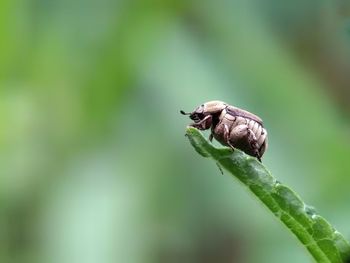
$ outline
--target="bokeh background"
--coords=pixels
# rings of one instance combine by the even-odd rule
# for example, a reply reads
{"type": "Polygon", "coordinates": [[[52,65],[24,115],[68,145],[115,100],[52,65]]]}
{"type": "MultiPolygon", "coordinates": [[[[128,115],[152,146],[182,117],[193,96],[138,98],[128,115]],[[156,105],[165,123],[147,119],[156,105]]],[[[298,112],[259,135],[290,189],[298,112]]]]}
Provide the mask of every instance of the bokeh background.
{"type": "Polygon", "coordinates": [[[68,0],[55,1],[45,0],[1,0],[0,8],[0,262],[93,263],[233,262],[237,263],[312,262],[311,258],[297,240],[239,183],[227,174],[222,176],[214,163],[199,156],[184,137],[187,118],[179,114],[180,109],[187,111],[208,100],[219,99],[253,112],[262,117],[269,132],[269,147],[263,161],[277,178],[295,190],[346,237],[350,239],[350,146],[350,5],[348,1],[278,1],[238,0],[232,1],[68,0]]]}

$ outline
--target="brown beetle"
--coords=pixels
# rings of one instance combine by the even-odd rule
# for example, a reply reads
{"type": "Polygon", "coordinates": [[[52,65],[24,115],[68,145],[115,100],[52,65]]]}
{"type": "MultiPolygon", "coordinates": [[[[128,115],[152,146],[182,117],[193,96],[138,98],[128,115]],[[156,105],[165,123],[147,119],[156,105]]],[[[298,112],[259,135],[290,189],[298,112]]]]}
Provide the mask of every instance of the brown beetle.
{"type": "Polygon", "coordinates": [[[233,149],[237,148],[252,156],[256,157],[261,163],[261,158],[267,148],[267,134],[262,121],[259,117],[249,112],[233,106],[221,101],[209,101],[196,108],[193,112],[187,113],[183,111],[179,111],[184,115],[188,115],[195,122],[189,125],[201,130],[206,130],[211,128],[211,133],[209,137],[210,142],[214,138],[222,144],[229,146],[233,149]]]}

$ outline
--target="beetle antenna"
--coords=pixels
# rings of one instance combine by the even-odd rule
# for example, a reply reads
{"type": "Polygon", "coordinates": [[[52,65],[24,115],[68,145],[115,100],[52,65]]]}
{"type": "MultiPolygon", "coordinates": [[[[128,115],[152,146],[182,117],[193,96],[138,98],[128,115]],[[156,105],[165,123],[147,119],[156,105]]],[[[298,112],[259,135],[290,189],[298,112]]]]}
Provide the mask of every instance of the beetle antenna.
{"type": "Polygon", "coordinates": [[[180,113],[184,115],[190,115],[192,113],[187,113],[182,110],[180,110],[180,113]]]}

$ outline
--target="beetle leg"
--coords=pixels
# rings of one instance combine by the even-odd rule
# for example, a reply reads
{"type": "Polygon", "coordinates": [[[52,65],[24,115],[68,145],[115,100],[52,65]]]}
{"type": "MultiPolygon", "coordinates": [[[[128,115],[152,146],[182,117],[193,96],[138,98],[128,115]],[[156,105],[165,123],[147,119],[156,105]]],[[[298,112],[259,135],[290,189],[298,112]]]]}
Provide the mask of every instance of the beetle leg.
{"type": "Polygon", "coordinates": [[[224,175],[223,171],[219,163],[217,161],[216,164],[220,171],[222,175],[224,175]]]}
{"type": "Polygon", "coordinates": [[[209,137],[209,141],[212,142],[213,138],[213,133],[210,133],[209,137]]]}
{"type": "Polygon", "coordinates": [[[256,137],[254,133],[251,129],[247,128],[248,135],[248,139],[251,147],[254,152],[255,157],[259,160],[260,163],[261,161],[261,157],[259,151],[259,149],[256,137]]]}
{"type": "Polygon", "coordinates": [[[230,139],[230,132],[228,127],[225,123],[224,126],[224,139],[228,146],[229,145],[232,149],[233,150],[234,150],[234,146],[231,144],[230,139]]]}
{"type": "Polygon", "coordinates": [[[196,122],[190,125],[192,126],[192,127],[205,129],[205,123],[207,120],[212,118],[212,116],[211,115],[207,115],[207,116],[198,122],[196,122]]]}

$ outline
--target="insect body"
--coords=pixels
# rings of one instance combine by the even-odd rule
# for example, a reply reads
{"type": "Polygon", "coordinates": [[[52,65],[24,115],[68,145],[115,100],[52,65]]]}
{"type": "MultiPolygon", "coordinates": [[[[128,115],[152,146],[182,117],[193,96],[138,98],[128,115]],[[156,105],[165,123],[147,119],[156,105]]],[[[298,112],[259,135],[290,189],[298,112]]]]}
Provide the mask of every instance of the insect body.
{"type": "Polygon", "coordinates": [[[209,138],[210,142],[214,138],[222,144],[229,146],[233,149],[236,148],[240,149],[246,153],[257,158],[261,163],[261,158],[267,148],[267,134],[262,121],[259,117],[249,112],[227,104],[227,103],[220,101],[209,101],[196,108],[193,112],[187,113],[180,111],[183,115],[188,115],[195,122],[189,125],[202,130],[211,129],[211,133],[209,138]]]}

